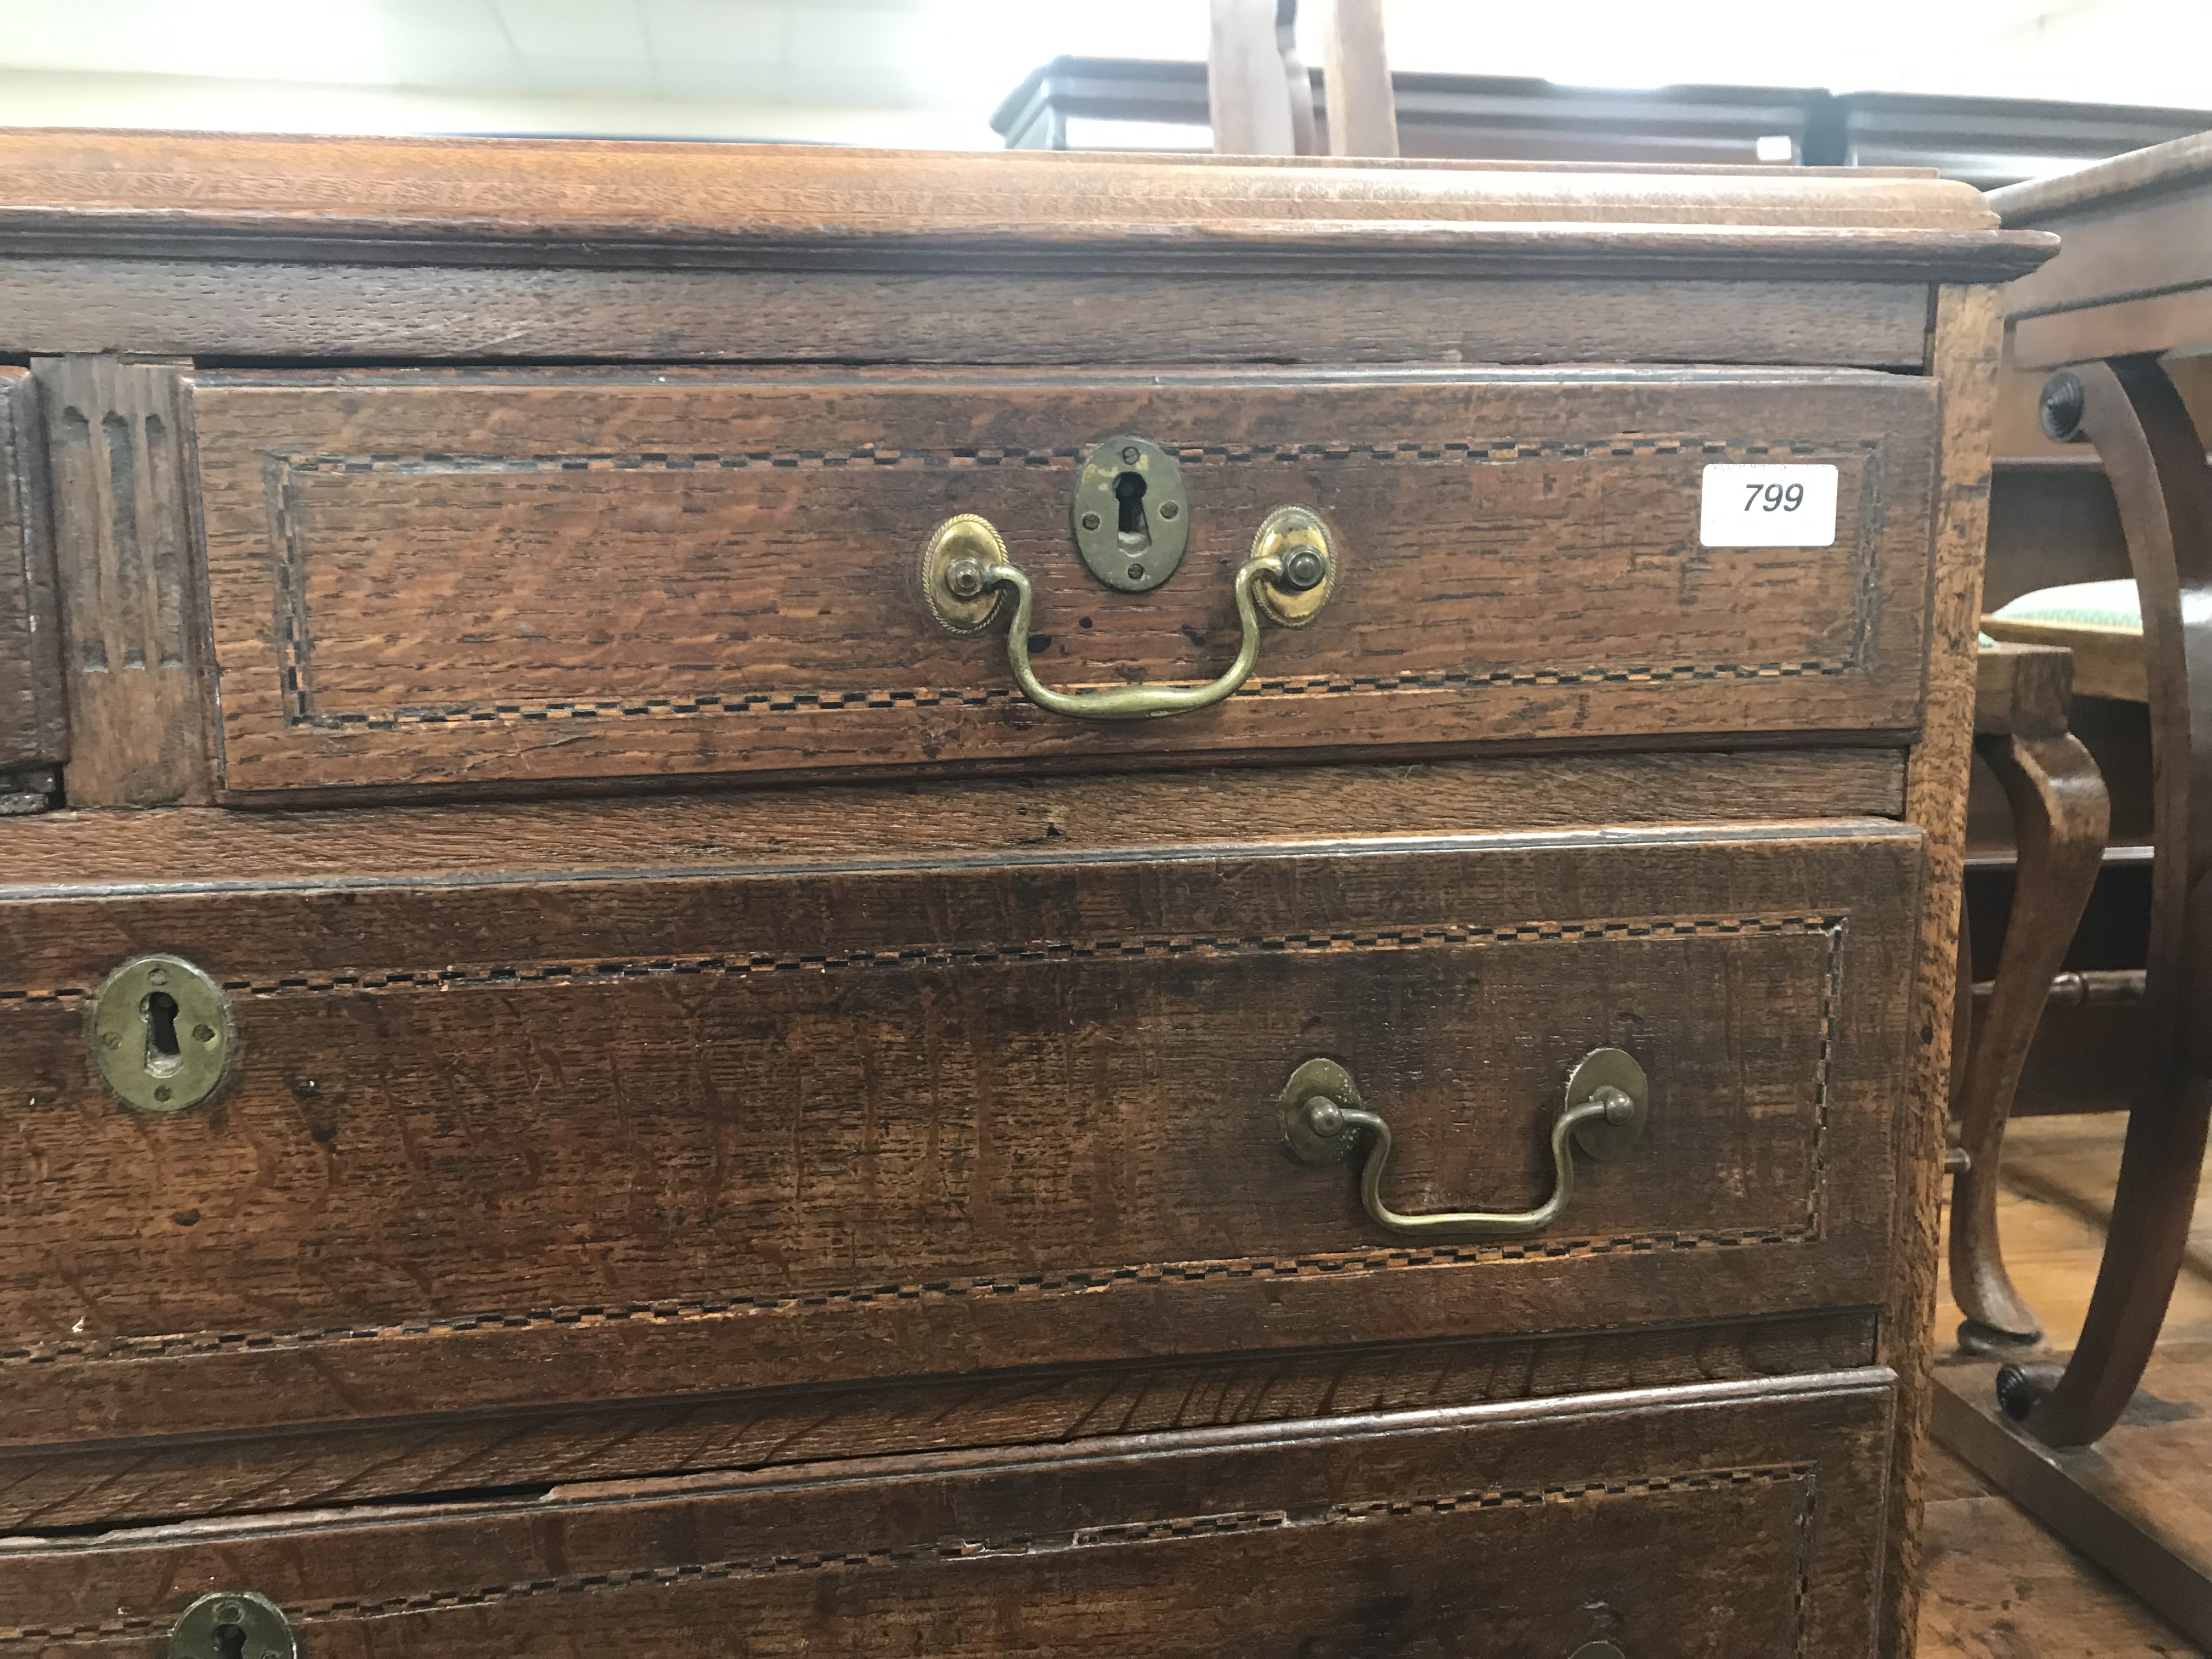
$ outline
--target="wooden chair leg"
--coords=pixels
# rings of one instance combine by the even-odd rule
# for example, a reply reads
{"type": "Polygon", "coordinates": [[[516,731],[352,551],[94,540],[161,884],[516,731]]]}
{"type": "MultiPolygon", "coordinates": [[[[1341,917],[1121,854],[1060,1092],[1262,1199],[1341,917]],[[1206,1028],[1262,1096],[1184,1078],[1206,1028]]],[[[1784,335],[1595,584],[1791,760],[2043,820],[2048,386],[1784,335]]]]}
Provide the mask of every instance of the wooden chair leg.
{"type": "Polygon", "coordinates": [[[1316,153],[1318,143],[1310,76],[1295,48],[1296,0],[1212,0],[1209,62],[1209,102],[1216,154],[1280,155],[1316,153]]]}
{"type": "Polygon", "coordinates": [[[2007,734],[1978,738],[1976,749],[2003,785],[2011,809],[2019,852],[2013,906],[1990,996],[1975,1031],[1960,1107],[1960,1145],[1967,1162],[1954,1182],[1949,1249],[1952,1293],[1967,1318],[1960,1333],[1960,1345],[1973,1349],[2033,1343],[2042,1335],[2039,1322],[2013,1285],[2002,1263],[1996,1211],[1999,1160],[2010,1106],[2051,988],[2091,893],[2109,831],[2109,798],[2101,774],[2086,749],[2071,735],[2027,738],[2007,734]]]}
{"type": "Polygon", "coordinates": [[[2112,482],[2141,599],[2153,750],[2154,861],[2145,995],[2146,1077],[2130,1117],[2107,1243],[2082,1335],[2063,1373],[2010,1365],[1998,1374],[1998,1397],[2006,1413],[2052,1446],[2090,1444],[2112,1427],[2135,1392],[2159,1333],[2184,1255],[2206,1139],[2212,1058],[2212,889],[2203,878],[2212,866],[2212,475],[2203,443],[2172,385],[2153,357],[2122,358],[2054,375],[2043,393],[2044,425],[2056,437],[2093,441],[2112,482]]]}
{"type": "Polygon", "coordinates": [[[1324,70],[1330,153],[1341,157],[1396,157],[1401,154],[1395,106],[1395,93],[1387,59],[1382,0],[1334,0],[1328,11],[1324,70]]]}

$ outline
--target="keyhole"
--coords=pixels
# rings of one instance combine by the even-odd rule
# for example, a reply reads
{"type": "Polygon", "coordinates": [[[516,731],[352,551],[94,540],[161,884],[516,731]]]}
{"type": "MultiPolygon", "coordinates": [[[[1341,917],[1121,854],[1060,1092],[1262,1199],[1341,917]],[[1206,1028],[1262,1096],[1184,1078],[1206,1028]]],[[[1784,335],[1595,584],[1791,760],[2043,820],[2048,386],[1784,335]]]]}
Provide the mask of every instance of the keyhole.
{"type": "Polygon", "coordinates": [[[166,991],[150,991],[140,1005],[147,1029],[145,1062],[147,1071],[154,1076],[168,1076],[176,1071],[181,1055],[176,1025],[179,1008],[175,998],[166,991]]]}
{"type": "Polygon", "coordinates": [[[1136,471],[1122,471],[1115,481],[1114,492],[1118,502],[1118,538],[1124,552],[1139,553],[1149,548],[1151,538],[1143,502],[1147,489],[1146,478],[1136,471]]]}
{"type": "Polygon", "coordinates": [[[244,1659],[246,1632],[240,1626],[232,1623],[217,1624],[212,1632],[216,1647],[217,1659],[244,1659]]]}

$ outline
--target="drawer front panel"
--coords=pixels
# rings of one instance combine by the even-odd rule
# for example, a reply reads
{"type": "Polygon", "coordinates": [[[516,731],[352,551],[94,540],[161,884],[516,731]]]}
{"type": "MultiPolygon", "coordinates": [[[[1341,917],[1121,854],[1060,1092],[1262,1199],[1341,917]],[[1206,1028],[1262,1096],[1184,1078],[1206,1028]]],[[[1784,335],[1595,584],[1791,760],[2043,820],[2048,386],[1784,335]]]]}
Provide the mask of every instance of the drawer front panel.
{"type": "Polygon", "coordinates": [[[1932,384],[1869,371],[1613,370],[1330,376],[1306,374],[1034,376],[563,372],[203,375],[191,397],[221,700],[222,786],[234,793],[1019,762],[1763,732],[1907,731],[1918,722],[1936,427],[1932,384]],[[981,636],[948,634],[922,598],[920,553],[936,526],[960,513],[988,518],[1036,591],[1028,640],[1040,680],[1055,689],[1211,681],[1238,651],[1232,577],[1272,508],[1316,508],[1336,534],[1343,574],[1317,617],[1299,629],[1263,626],[1258,670],[1225,703],[1168,720],[1106,723],[1045,713],[1016,690],[1004,641],[1012,601],[981,636]],[[1078,557],[1069,515],[1079,462],[1101,439],[1134,432],[1177,455],[1188,499],[1188,553],[1168,582],[1140,594],[1111,591],[1078,557]],[[1700,547],[1699,489],[1708,463],[1830,463],[1840,479],[1834,545],[1805,549],[1700,547]]]}
{"type": "Polygon", "coordinates": [[[9,902],[24,975],[0,998],[0,1032],[27,1088],[0,1173],[0,1425],[19,1443],[138,1432],[1119,1358],[1703,1317],[1880,1300],[1922,843],[1917,831],[1868,823],[1476,838],[905,869],[279,885],[9,902]],[[1577,1059],[1605,1044],[1632,1052],[1650,1075],[1650,1127],[1631,1157],[1585,1166],[1567,1212],[1535,1237],[1455,1242],[1396,1237],[1368,1218],[1349,1170],[1300,1168],[1286,1155],[1277,1097],[1303,1060],[1339,1060],[1397,1133],[1386,1196],[1401,1211],[1533,1206],[1553,1186],[1547,1138],[1577,1059]],[[227,1094],[172,1117],[126,1111],[90,1073],[86,1000],[106,971],[146,949],[183,952],[231,988],[239,1054],[227,1094]]]}
{"type": "Polygon", "coordinates": [[[85,1546],[0,1545],[0,1653],[63,1640],[88,1658],[140,1654],[198,1595],[252,1589],[286,1609],[303,1650],[329,1659],[397,1650],[431,1659],[502,1652],[678,1651],[737,1655],[1127,1656],[1127,1659],[1333,1659],[1477,1652],[1500,1659],[1565,1659],[1589,1641],[1610,1641],[1637,1659],[1859,1659],[1870,1650],[1891,1389],[1888,1372],[1870,1369],[1770,1383],[1650,1391],[1546,1405],[1379,1416],[1345,1425],[1286,1425],[1269,1437],[1165,1436],[1105,1443],[1090,1455],[933,1458],[720,1486],[709,1481],[563,1490],[537,1502],[410,1511],[371,1510],[143,1531],[85,1546]]]}

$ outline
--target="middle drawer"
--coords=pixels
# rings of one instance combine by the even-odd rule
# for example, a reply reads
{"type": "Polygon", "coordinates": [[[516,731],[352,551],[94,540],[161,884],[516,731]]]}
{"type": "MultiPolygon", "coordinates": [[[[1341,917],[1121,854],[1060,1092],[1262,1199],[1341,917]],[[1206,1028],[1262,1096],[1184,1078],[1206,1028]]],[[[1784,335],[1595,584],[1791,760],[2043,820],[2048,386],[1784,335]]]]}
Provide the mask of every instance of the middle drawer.
{"type": "Polygon", "coordinates": [[[1846,823],[1398,840],[927,865],[590,872],[0,891],[0,929],[21,942],[0,1030],[30,1103],[10,1108],[15,1156],[0,1164],[0,1346],[51,1363],[0,1367],[0,1431],[12,1445],[843,1379],[1722,1316],[1878,1302],[1887,1254],[1922,837],[1893,823],[1846,823]],[[1370,1206],[1358,1189],[1374,1133],[1317,1168],[1287,1150],[1285,1088],[1316,1063],[1392,1133],[1370,1206]],[[1566,1201],[1507,1237],[1402,1237],[1376,1213],[1540,1210],[1566,1179],[1566,1201]],[[170,996],[172,1042],[228,1044],[228,1079],[196,1103],[191,1075],[161,1066],[146,1009],[170,996]],[[1638,1097],[1642,1132],[1589,1157],[1613,1124],[1559,1128],[1577,1074],[1638,1097]]]}

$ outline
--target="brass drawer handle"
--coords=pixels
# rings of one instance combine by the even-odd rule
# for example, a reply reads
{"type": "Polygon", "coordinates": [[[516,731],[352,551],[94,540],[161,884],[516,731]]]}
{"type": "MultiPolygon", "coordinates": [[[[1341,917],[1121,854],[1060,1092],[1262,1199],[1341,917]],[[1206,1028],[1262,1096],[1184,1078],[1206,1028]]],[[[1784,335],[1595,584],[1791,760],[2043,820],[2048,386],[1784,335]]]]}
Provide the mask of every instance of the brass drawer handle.
{"type": "Polygon", "coordinates": [[[1540,1231],[1558,1219],[1575,1193],[1575,1151],[1601,1162],[1625,1156],[1639,1139],[1646,1121],[1648,1085],[1641,1066],[1623,1050],[1604,1047],[1588,1053],[1574,1068],[1550,1137],[1556,1180],[1552,1195],[1534,1209],[1511,1212],[1463,1212],[1401,1215],[1382,1201],[1382,1178],[1393,1146],[1392,1129],[1381,1115],[1366,1109],[1348,1072],[1332,1060],[1309,1059],[1294,1072],[1280,1098],[1280,1115],[1286,1144],[1297,1162],[1318,1168],[1343,1162],[1363,1133],[1370,1140],[1360,1176],[1360,1195],[1369,1216],[1389,1231],[1407,1234],[1472,1237],[1516,1237],[1540,1231]]]}
{"type": "Polygon", "coordinates": [[[939,525],[924,550],[921,577],[925,599],[939,623],[956,635],[979,635],[994,622],[1004,591],[1012,591],[1016,601],[1007,637],[1007,655],[1016,684],[1029,702],[1055,714],[1096,720],[1142,720],[1194,712],[1225,700],[1255,672],[1261,647],[1261,612],[1279,626],[1301,627],[1319,612],[1335,588],[1340,563],[1331,535],[1319,517],[1304,507],[1285,507],[1268,514],[1255,537],[1251,556],[1235,574],[1233,592],[1241,624],[1242,643],[1235,660],[1218,678],[1203,684],[1142,684],[1070,692],[1048,688],[1036,676],[1028,653],[1034,594],[1028,577],[1008,556],[1003,538],[988,521],[974,514],[960,514],[939,525]]]}

